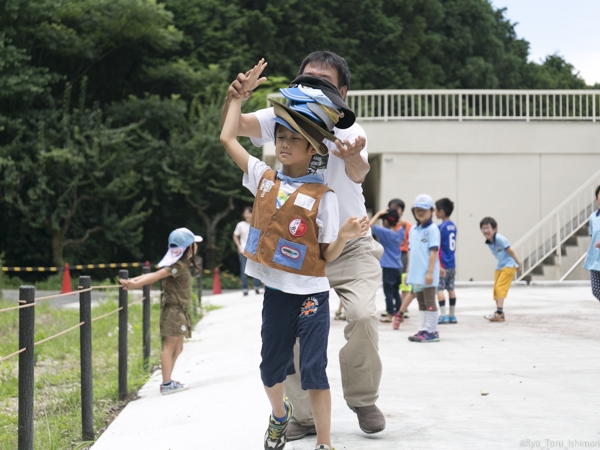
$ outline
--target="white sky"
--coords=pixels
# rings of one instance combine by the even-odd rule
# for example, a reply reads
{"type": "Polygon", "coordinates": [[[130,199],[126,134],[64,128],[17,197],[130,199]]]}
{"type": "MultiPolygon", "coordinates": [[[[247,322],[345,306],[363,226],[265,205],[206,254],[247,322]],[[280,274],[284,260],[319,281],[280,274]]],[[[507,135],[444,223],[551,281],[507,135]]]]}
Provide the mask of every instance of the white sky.
{"type": "Polygon", "coordinates": [[[515,29],[518,37],[526,39],[530,44],[529,60],[539,62],[550,54],[557,53],[563,57],[579,71],[581,77],[590,85],[600,82],[600,0],[489,0],[495,8],[507,7],[507,11],[505,15],[511,22],[519,22],[515,29]]]}

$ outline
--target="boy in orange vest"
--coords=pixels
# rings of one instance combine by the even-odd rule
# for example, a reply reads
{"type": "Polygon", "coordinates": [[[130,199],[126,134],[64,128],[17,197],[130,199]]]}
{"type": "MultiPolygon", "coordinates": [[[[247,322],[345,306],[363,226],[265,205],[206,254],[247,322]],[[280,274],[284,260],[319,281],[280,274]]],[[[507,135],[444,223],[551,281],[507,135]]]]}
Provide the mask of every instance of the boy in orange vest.
{"type": "MultiPolygon", "coordinates": [[[[300,367],[302,388],[308,390],[317,433],[317,449],[330,450],[331,397],[326,373],[327,359],[327,343],[330,321],[328,300],[330,287],[325,272],[326,263],[337,259],[349,239],[367,235],[368,217],[351,217],[339,227],[337,199],[333,191],[324,185],[321,175],[307,173],[312,155],[328,153],[322,139],[336,140],[329,131],[344,118],[355,116],[336,92],[328,88],[326,81],[310,77],[306,81],[315,85],[280,90],[290,102],[285,105],[274,100],[276,156],[282,166],[281,171],[274,172],[264,162],[252,157],[236,140],[241,111],[242,99],[233,99],[225,118],[220,140],[234,161],[244,172],[243,183],[255,196],[252,222],[244,253],[247,258],[246,274],[264,281],[265,289],[262,316],[261,378],[272,408],[264,443],[265,450],[282,450],[285,446],[285,432],[292,414],[292,405],[283,399],[283,382],[287,376],[294,373],[293,350],[296,339],[300,338],[300,367]]],[[[242,86],[245,93],[251,91],[267,79],[259,77],[266,66],[262,59],[248,74],[242,86]]]]}

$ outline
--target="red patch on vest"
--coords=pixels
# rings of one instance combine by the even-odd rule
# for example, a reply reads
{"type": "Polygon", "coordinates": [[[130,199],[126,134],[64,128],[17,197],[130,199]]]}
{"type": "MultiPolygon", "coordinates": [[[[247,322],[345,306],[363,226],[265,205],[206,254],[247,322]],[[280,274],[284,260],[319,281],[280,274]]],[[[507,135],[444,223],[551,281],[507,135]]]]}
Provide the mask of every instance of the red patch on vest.
{"type": "Polygon", "coordinates": [[[289,230],[290,234],[296,237],[300,237],[304,235],[308,229],[307,225],[305,221],[299,218],[297,218],[292,220],[289,224],[289,230]]]}

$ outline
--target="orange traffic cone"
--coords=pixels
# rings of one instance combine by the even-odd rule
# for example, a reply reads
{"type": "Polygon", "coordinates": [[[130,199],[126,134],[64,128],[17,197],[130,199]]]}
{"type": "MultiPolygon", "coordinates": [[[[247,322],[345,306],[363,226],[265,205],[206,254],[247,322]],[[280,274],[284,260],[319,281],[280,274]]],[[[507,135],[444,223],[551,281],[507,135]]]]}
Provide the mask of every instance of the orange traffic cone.
{"type": "Polygon", "coordinates": [[[65,263],[64,268],[61,293],[68,293],[72,292],[71,281],[70,272],[68,264],[65,263]]]}
{"type": "Polygon", "coordinates": [[[213,289],[212,293],[215,294],[221,294],[221,286],[219,270],[218,268],[215,268],[214,272],[213,283],[213,289]]]}

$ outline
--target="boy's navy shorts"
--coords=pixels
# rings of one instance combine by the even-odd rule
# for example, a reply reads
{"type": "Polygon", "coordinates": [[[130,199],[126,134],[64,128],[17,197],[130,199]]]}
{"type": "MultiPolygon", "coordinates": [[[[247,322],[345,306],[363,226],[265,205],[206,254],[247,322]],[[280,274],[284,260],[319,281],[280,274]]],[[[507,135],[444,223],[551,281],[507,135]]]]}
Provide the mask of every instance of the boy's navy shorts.
{"type": "Polygon", "coordinates": [[[260,366],[261,378],[265,386],[270,387],[285,380],[287,376],[295,373],[293,353],[293,348],[298,337],[300,342],[300,363],[301,385],[302,389],[330,389],[326,373],[327,361],[327,347],[330,324],[329,301],[329,292],[306,295],[291,294],[266,287],[264,295],[261,332],[262,342],[261,356],[262,360],[260,366]]]}

